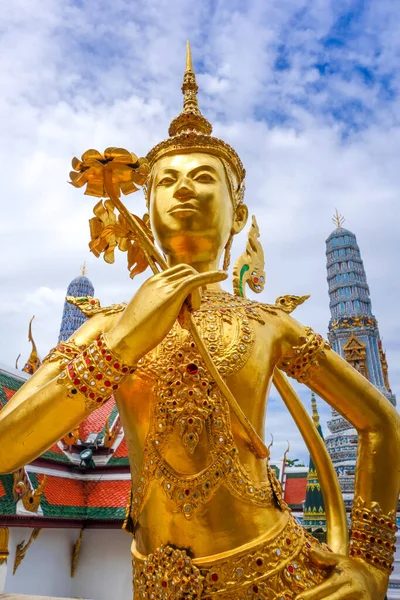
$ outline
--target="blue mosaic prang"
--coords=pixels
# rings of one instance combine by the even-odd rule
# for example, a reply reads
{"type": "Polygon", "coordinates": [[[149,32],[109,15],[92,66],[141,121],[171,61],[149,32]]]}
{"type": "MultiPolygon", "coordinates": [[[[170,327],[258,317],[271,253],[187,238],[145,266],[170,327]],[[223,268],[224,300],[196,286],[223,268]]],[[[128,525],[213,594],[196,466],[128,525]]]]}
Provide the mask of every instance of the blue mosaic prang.
{"type": "MultiPolygon", "coordinates": [[[[380,335],[377,321],[372,313],[370,293],[363,263],[355,234],[339,225],[330,235],[326,241],[327,276],[331,315],[328,332],[328,338],[334,350],[345,358],[344,346],[353,335],[365,345],[368,378],[392,404],[396,405],[396,398],[385,380],[382,364],[382,352],[380,335]]],[[[357,453],[358,437],[357,432],[343,417],[333,410],[331,420],[327,423],[331,433],[326,439],[326,444],[340,483],[346,506],[351,507],[354,491],[354,481],[357,453]]]]}
{"type": "MultiPolygon", "coordinates": [[[[58,342],[65,341],[88,319],[83,314],[76,306],[72,305],[65,300],[58,342]]],[[[79,297],[92,296],[94,295],[94,287],[90,280],[85,275],[77,277],[69,284],[66,295],[69,296],[79,297]]]]}

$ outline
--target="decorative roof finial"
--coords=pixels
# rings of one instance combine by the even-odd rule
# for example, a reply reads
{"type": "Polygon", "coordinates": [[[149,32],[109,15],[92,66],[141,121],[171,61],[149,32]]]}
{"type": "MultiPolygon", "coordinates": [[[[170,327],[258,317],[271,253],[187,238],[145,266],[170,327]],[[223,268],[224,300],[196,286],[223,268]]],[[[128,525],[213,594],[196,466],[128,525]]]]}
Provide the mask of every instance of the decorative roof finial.
{"type": "Polygon", "coordinates": [[[86,263],[85,261],[81,267],[81,276],[86,276],[87,270],[86,263]]]}
{"type": "Polygon", "coordinates": [[[36,345],[33,338],[32,333],[32,323],[35,317],[33,316],[30,321],[29,326],[28,335],[28,339],[31,343],[32,347],[31,353],[23,369],[22,370],[27,373],[31,375],[37,371],[41,364],[41,360],[39,358],[37,351],[36,345]]]}
{"type": "Polygon", "coordinates": [[[343,224],[345,220],[345,218],[339,213],[337,209],[335,209],[335,214],[332,219],[333,223],[335,224],[338,229],[341,229],[343,224]]]}
{"type": "Polygon", "coordinates": [[[317,429],[320,425],[319,415],[317,407],[316,398],[314,392],[311,392],[311,396],[312,414],[312,418],[317,429]]]}

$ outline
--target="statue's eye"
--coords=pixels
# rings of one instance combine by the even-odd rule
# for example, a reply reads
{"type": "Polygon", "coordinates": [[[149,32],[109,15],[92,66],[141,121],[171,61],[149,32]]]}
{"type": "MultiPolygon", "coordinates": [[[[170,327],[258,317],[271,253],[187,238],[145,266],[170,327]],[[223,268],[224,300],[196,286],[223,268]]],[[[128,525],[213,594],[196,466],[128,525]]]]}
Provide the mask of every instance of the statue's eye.
{"type": "Polygon", "coordinates": [[[208,173],[202,173],[195,177],[195,181],[202,183],[210,183],[215,181],[215,179],[208,173]]]}
{"type": "Polygon", "coordinates": [[[175,183],[175,179],[173,177],[169,176],[164,176],[157,184],[157,186],[165,185],[169,185],[175,183]]]}

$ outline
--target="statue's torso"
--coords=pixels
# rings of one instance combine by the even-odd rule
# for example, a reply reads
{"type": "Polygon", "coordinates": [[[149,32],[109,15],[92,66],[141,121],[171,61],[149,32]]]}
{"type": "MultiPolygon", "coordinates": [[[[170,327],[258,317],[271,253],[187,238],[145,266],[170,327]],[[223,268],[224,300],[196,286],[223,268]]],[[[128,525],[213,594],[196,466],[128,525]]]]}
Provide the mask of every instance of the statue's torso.
{"type": "MultiPolygon", "coordinates": [[[[206,369],[189,333],[176,324],[161,344],[140,361],[135,376],[120,389],[117,400],[128,444],[133,480],[132,516],[138,549],[146,554],[163,543],[171,543],[181,547],[188,547],[198,556],[224,551],[243,544],[277,528],[282,517],[277,505],[265,462],[258,459],[250,452],[242,429],[206,369]]],[[[277,358],[278,329],[275,324],[277,317],[273,310],[226,294],[205,293],[201,308],[194,316],[201,335],[221,375],[225,378],[241,407],[259,433],[263,437],[266,400],[273,369],[277,358]]]]}

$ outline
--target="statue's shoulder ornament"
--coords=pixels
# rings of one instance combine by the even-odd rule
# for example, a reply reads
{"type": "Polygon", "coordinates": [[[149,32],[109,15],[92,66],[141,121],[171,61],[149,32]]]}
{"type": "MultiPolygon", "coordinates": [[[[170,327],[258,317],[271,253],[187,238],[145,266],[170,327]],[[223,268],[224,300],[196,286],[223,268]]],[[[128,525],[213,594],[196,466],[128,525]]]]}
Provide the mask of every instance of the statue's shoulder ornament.
{"type": "Polygon", "coordinates": [[[276,299],[275,304],[268,304],[250,300],[246,298],[246,305],[254,310],[258,310],[262,312],[270,314],[275,316],[283,312],[289,314],[295,310],[298,306],[305,302],[309,297],[308,295],[302,296],[288,295],[280,296],[276,299]]]}

